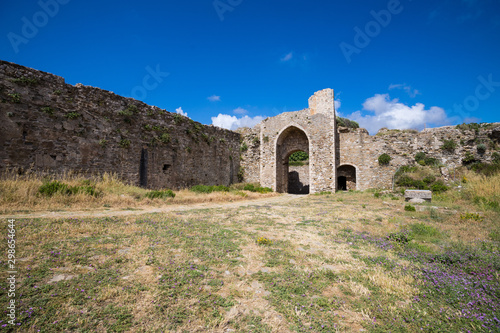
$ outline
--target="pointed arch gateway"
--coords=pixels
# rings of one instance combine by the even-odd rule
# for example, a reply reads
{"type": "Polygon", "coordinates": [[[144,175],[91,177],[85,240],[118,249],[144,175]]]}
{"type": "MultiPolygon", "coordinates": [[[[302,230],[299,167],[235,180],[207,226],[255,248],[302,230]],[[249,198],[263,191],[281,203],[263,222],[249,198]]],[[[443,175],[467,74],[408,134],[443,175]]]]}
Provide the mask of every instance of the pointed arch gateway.
{"type": "Polygon", "coordinates": [[[304,130],[301,129],[296,126],[289,126],[281,132],[276,142],[276,191],[282,193],[309,194],[309,166],[304,166],[307,172],[301,172],[294,171],[291,175],[289,171],[289,159],[290,155],[298,151],[302,151],[309,154],[309,140],[304,130]]]}

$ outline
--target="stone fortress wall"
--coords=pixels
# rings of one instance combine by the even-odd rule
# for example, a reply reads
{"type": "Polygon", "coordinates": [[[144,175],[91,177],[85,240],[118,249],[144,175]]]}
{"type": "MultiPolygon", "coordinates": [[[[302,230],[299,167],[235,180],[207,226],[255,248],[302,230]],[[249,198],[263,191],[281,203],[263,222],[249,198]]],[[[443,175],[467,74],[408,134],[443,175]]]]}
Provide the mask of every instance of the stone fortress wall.
{"type": "Polygon", "coordinates": [[[240,164],[240,134],[212,126],[205,126],[190,119],[132,99],[119,96],[111,92],[78,84],[74,86],[68,84],[60,77],[0,60],[0,172],[8,170],[60,173],[74,171],[90,175],[108,172],[116,173],[129,183],[150,188],[183,188],[199,184],[220,184],[227,185],[236,182],[240,164]]]}
{"type": "Polygon", "coordinates": [[[113,172],[129,183],[149,188],[168,188],[177,189],[199,184],[213,185],[217,184],[228,185],[239,181],[256,182],[280,192],[304,192],[306,188],[311,193],[341,189],[364,190],[371,188],[391,188],[394,173],[401,166],[415,163],[415,153],[424,152],[442,162],[442,174],[447,176],[448,170],[460,165],[466,156],[473,156],[477,161],[490,162],[500,143],[500,123],[491,124],[478,130],[463,130],[452,126],[416,131],[383,130],[371,137],[365,129],[351,129],[337,126],[334,105],[334,93],[332,89],[319,90],[309,100],[309,107],[303,110],[285,113],[266,119],[251,129],[243,128],[235,132],[201,124],[190,119],[132,99],[119,96],[111,92],[78,84],[74,86],[67,84],[61,77],[0,60],[0,171],[65,173],[72,170],[89,175],[113,172]],[[295,151],[305,151],[310,157],[308,166],[288,167],[288,157],[295,151]],[[441,149],[444,140],[453,140],[459,145],[452,153],[441,149]],[[379,165],[378,158],[384,152],[393,158],[388,166],[379,165]],[[485,151],[477,150],[478,143],[484,143],[489,148],[485,151]]]}

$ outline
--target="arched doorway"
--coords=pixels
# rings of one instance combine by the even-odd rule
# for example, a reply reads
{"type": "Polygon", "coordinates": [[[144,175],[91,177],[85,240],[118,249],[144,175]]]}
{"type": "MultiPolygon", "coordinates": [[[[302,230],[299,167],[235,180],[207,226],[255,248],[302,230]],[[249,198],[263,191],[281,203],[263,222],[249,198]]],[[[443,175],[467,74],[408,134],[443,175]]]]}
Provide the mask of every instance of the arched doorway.
{"type": "Polygon", "coordinates": [[[294,126],[290,126],[283,131],[278,137],[276,145],[276,191],[282,193],[309,194],[309,166],[307,165],[302,167],[302,169],[294,169],[290,173],[289,158],[293,153],[301,151],[309,155],[309,141],[304,131],[294,126]]]}
{"type": "Polygon", "coordinates": [[[351,190],[356,190],[356,169],[354,166],[350,165],[341,165],[337,170],[337,190],[344,190],[342,191],[351,190]]]}

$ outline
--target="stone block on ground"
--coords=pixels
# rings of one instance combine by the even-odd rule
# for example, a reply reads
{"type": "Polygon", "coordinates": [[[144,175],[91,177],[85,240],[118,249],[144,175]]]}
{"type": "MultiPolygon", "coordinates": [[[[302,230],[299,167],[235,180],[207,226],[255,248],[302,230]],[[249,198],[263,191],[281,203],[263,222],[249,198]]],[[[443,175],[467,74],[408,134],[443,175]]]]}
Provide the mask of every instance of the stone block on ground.
{"type": "Polygon", "coordinates": [[[421,199],[430,202],[432,199],[432,192],[428,190],[406,190],[405,193],[404,198],[405,196],[405,201],[409,201],[412,199],[421,199]]]}

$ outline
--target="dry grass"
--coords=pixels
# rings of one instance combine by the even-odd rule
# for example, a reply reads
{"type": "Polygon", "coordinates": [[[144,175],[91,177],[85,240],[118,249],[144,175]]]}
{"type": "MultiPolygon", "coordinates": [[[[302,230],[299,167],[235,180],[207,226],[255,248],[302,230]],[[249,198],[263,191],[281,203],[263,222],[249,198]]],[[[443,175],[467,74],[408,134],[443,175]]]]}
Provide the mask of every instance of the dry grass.
{"type": "Polygon", "coordinates": [[[471,198],[478,197],[482,197],[492,201],[500,201],[500,173],[489,177],[482,175],[470,171],[465,174],[467,180],[466,185],[466,192],[471,198]]]}
{"type": "Polygon", "coordinates": [[[49,179],[34,175],[21,176],[11,173],[0,176],[0,214],[31,211],[78,210],[84,210],[101,208],[111,208],[116,209],[131,208],[162,207],[168,205],[219,202],[227,202],[277,196],[276,192],[263,194],[240,190],[235,190],[228,192],[214,192],[207,194],[194,193],[188,190],[174,191],[176,198],[158,199],[150,199],[144,196],[150,191],[148,190],[127,184],[119,179],[117,175],[105,173],[102,177],[96,177],[89,179],[75,173],[68,173],[61,176],[57,180],[70,186],[78,186],[90,184],[101,194],[97,196],[80,193],[69,195],[57,193],[50,197],[39,194],[39,188],[49,179]]]}
{"type": "MultiPolygon", "coordinates": [[[[200,209],[181,207],[166,212],[136,216],[50,219],[23,219],[18,221],[19,259],[19,284],[23,291],[21,311],[25,311],[42,298],[45,303],[30,317],[23,313],[23,332],[49,331],[198,332],[324,332],[369,330],[375,327],[379,331],[420,331],[420,324],[404,321],[407,317],[423,318],[426,323],[438,325],[453,309],[439,298],[417,303],[414,298],[427,293],[419,281],[417,263],[410,257],[400,256],[397,245],[387,240],[387,235],[418,223],[439,230],[434,235],[414,239],[409,245],[414,249],[426,248],[437,253],[457,242],[473,246],[478,239],[490,241],[490,232],[499,226],[498,212],[484,211],[485,221],[472,223],[459,218],[461,212],[472,211],[478,207],[459,192],[450,192],[432,204],[438,207],[435,212],[405,212],[403,199],[393,200],[388,196],[374,197],[373,192],[302,196],[279,196],[271,200],[207,206],[200,209]],[[48,284],[49,280],[60,274],[71,275],[72,279],[48,284]],[[379,246],[378,239],[391,243],[393,248],[379,246]],[[259,245],[257,241],[262,236],[273,242],[259,245]],[[362,232],[369,234],[371,241],[359,236],[362,232]],[[90,299],[80,297],[84,288],[90,299]],[[444,209],[458,203],[460,207],[444,209]],[[63,253],[54,257],[51,251],[63,253]],[[396,318],[400,326],[393,326],[396,318]]],[[[144,198],[144,190],[127,186],[111,176],[95,183],[107,191],[103,198],[130,198],[126,207],[198,202],[218,202],[242,199],[238,193],[197,194],[189,191],[178,191],[175,199],[151,200],[144,198]]],[[[40,182],[12,179],[1,183],[1,189],[12,197],[21,195],[15,189],[16,183],[26,190],[32,185],[32,192],[40,182]]],[[[480,191],[481,186],[496,186],[498,179],[493,181],[470,177],[465,191],[480,191]]],[[[0,277],[0,296],[5,297],[5,269],[0,277]]],[[[461,331],[462,325],[451,326],[439,326],[440,331],[461,331]]],[[[489,188],[483,188],[481,195],[496,194],[489,188]]],[[[78,185],[81,180],[67,178],[68,184],[78,185]]],[[[247,192],[248,198],[264,196],[247,192]]],[[[1,242],[0,250],[5,252],[7,243],[1,242]]],[[[103,204],[98,197],[95,204],[103,204]]]]}

